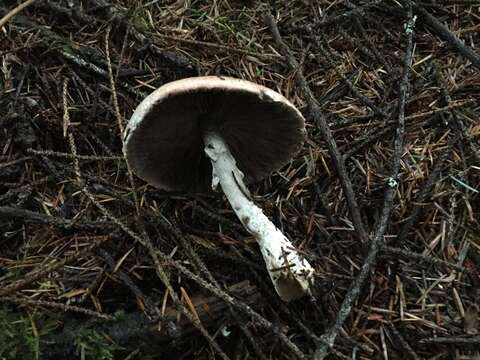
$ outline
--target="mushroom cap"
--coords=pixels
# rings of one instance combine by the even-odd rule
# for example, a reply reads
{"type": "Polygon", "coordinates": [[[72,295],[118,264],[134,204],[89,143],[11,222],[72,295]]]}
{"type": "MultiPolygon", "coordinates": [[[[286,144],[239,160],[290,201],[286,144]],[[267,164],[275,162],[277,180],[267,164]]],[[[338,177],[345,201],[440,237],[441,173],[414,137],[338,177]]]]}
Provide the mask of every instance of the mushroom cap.
{"type": "Polygon", "coordinates": [[[206,76],[178,80],[165,84],[146,97],[135,110],[125,130],[123,152],[132,170],[141,178],[157,188],[172,191],[201,191],[211,184],[211,164],[204,152],[203,134],[207,131],[215,131],[223,138],[237,162],[237,166],[245,175],[245,182],[258,181],[285,165],[300,148],[305,136],[305,122],[303,116],[285,97],[266,87],[247,81],[233,78],[217,76],[206,76]]]}

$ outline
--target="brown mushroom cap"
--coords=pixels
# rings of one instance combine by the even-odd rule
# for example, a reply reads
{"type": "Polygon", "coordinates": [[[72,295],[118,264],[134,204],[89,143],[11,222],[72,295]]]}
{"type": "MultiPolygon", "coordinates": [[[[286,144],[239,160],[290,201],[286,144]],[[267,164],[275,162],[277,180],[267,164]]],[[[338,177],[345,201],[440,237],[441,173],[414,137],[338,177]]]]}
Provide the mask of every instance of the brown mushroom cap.
{"type": "Polygon", "coordinates": [[[131,168],[138,176],[154,186],[163,190],[195,191],[210,185],[211,179],[211,163],[204,153],[203,134],[207,131],[216,131],[228,145],[240,169],[245,175],[247,182],[258,181],[285,165],[300,148],[305,134],[304,119],[300,112],[284,97],[271,89],[243,80],[225,77],[208,76],[184,79],[168,83],[153,92],[142,101],[133,114],[127,126],[124,137],[124,154],[131,168]]]}

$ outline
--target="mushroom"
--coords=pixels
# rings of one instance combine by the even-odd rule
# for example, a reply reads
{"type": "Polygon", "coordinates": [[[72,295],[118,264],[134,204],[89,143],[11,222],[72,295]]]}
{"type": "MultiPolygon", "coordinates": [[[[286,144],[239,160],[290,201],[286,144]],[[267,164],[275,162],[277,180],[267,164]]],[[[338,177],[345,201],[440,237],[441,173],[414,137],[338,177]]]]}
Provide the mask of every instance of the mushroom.
{"type": "Polygon", "coordinates": [[[287,238],[265,215],[254,202],[245,184],[260,180],[285,165],[300,148],[305,136],[304,119],[300,112],[284,97],[271,89],[248,81],[220,76],[205,76],[174,81],[163,85],[145,98],[135,110],[125,130],[123,150],[128,163],[135,174],[157,188],[169,191],[198,191],[210,186],[215,189],[219,184],[236,214],[248,232],[252,234],[258,243],[271,279],[277,292],[282,300],[287,301],[299,298],[309,291],[312,283],[314,270],[287,238]]]}

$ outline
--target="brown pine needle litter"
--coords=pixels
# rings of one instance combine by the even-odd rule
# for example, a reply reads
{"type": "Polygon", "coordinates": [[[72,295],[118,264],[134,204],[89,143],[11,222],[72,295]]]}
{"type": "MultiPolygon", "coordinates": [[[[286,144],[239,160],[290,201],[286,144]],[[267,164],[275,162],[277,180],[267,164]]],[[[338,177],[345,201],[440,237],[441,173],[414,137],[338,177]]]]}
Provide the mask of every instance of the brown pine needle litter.
{"type": "Polygon", "coordinates": [[[479,359],[480,355],[480,198],[480,1],[447,1],[355,1],[163,0],[51,0],[23,1],[7,0],[0,3],[0,335],[0,358],[13,359],[21,352],[44,359],[72,357],[223,359],[479,359]],[[300,153],[286,166],[263,181],[248,186],[254,199],[316,269],[312,295],[284,304],[273,290],[255,241],[245,231],[221,193],[166,193],[147,185],[133,175],[122,156],[122,130],[138,104],[151,91],[172,80],[205,75],[221,75],[250,80],[280,92],[296,105],[306,119],[307,138],[300,153]]]}

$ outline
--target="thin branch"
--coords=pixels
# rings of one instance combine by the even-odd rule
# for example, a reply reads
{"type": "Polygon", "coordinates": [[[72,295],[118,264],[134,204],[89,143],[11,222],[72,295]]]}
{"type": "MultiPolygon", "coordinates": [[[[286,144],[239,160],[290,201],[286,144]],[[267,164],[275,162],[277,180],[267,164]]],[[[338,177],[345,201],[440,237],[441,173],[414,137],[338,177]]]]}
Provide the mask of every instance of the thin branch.
{"type": "Polygon", "coordinates": [[[401,334],[395,327],[393,324],[390,324],[390,328],[393,333],[397,338],[401,345],[407,352],[413,360],[420,360],[420,358],[413,349],[410,345],[404,338],[401,334]]]}
{"type": "Polygon", "coordinates": [[[274,330],[275,326],[270,322],[256,312],[250,307],[242,302],[236,301],[233,297],[219,289],[212,284],[207,282],[197,275],[193,273],[178,262],[172,262],[172,265],[183,274],[200,285],[205,289],[237,308],[241,310],[253,319],[261,326],[267,329],[274,331],[279,338],[287,345],[295,356],[300,359],[305,359],[305,355],[301,351],[285,334],[274,330]]]}
{"type": "Polygon", "coordinates": [[[422,339],[418,342],[425,344],[446,344],[463,346],[468,345],[476,346],[480,346],[480,336],[471,336],[465,337],[455,336],[450,337],[439,337],[422,339]]]}
{"type": "Polygon", "coordinates": [[[396,246],[402,246],[410,230],[417,221],[423,207],[418,204],[424,203],[431,191],[436,182],[439,175],[443,167],[445,161],[450,153],[450,149],[446,149],[435,164],[427,181],[415,200],[415,207],[412,212],[407,221],[403,225],[397,238],[394,242],[396,246]]]}
{"type": "Polygon", "coordinates": [[[463,271],[467,270],[463,267],[453,263],[433,257],[413,252],[408,250],[395,247],[387,246],[382,247],[382,252],[386,255],[395,256],[396,258],[401,257],[405,258],[407,260],[427,263],[437,265],[441,265],[449,267],[455,269],[459,271],[463,271]]]}
{"type": "Polygon", "coordinates": [[[130,12],[106,0],[91,0],[91,3],[95,4],[97,8],[102,8],[103,10],[97,14],[109,23],[117,23],[130,28],[130,32],[136,40],[142,45],[146,45],[159,60],[168,64],[177,69],[181,69],[189,72],[196,69],[188,58],[178,51],[174,51],[166,50],[165,47],[152,40],[152,36],[146,32],[143,26],[138,26],[139,22],[137,21],[133,21],[130,12]]]}
{"type": "Polygon", "coordinates": [[[26,0],[26,1],[20,4],[9,12],[4,16],[0,19],[0,29],[8,23],[8,21],[25,8],[33,3],[36,0],[26,0]]]}
{"type": "Polygon", "coordinates": [[[275,21],[272,16],[269,14],[265,16],[265,22],[269,27],[275,42],[286,59],[291,70],[295,72],[296,80],[305,97],[311,113],[312,117],[316,123],[321,132],[323,137],[327,143],[328,149],[344,190],[354,226],[362,242],[366,243],[369,239],[363,223],[360,212],[354,193],[350,178],[346,170],[344,161],[339,151],[335,140],[325,118],[322,113],[319,105],[315,97],[310,89],[301,69],[300,65],[294,57],[286,44],[282,39],[275,21]]]}
{"type": "Polygon", "coordinates": [[[406,1],[411,5],[413,4],[415,11],[419,13],[423,21],[439,36],[446,41],[461,54],[465,57],[476,67],[480,69],[480,55],[473,50],[473,49],[466,45],[452,32],[436,18],[428,12],[421,6],[417,5],[413,2],[409,0],[406,1]]]}
{"type": "MultiPolygon", "coordinates": [[[[162,312],[162,323],[160,327],[156,319],[148,319],[143,313],[136,311],[119,314],[111,321],[86,321],[82,318],[78,319],[73,318],[62,319],[62,326],[52,330],[42,336],[41,341],[45,344],[50,344],[41,351],[44,359],[55,359],[68,358],[74,351],[76,341],[79,333],[85,333],[85,331],[94,330],[100,333],[113,342],[119,344],[133,344],[142,350],[143,358],[149,358],[149,355],[158,359],[158,353],[165,353],[165,347],[176,347],[183,344],[182,339],[186,342],[190,337],[195,336],[195,330],[189,322],[174,306],[166,305],[162,312]]],[[[227,306],[222,300],[212,296],[208,297],[201,294],[191,296],[191,303],[199,316],[201,322],[207,327],[213,328],[220,323],[231,323],[231,318],[226,314],[227,306]]],[[[261,299],[261,295],[258,289],[247,281],[243,281],[228,287],[228,291],[250,304],[258,303],[261,299]]]]}
{"type": "Polygon", "coordinates": [[[79,221],[57,217],[25,209],[8,206],[0,206],[0,218],[4,218],[9,220],[18,219],[28,222],[29,221],[44,224],[50,224],[59,227],[68,228],[99,229],[112,226],[112,222],[92,221],[79,221]]]}
{"type": "MultiPolygon", "coordinates": [[[[72,133],[68,131],[68,126],[67,129],[68,141],[73,158],[74,172],[76,176],[76,180],[79,187],[82,191],[90,200],[103,214],[109,218],[123,230],[134,236],[131,236],[147,249],[153,261],[157,275],[164,285],[178,310],[188,319],[190,320],[193,326],[199,330],[209,343],[224,360],[230,359],[223,351],[218,344],[203,326],[200,322],[181,302],[170,281],[169,275],[160,261],[153,245],[149,238],[145,237],[140,237],[131,230],[122,222],[114,216],[101,204],[97,200],[87,187],[81,173],[79,163],[77,152],[77,147],[72,133]]],[[[65,79],[63,85],[64,123],[68,123],[69,117],[67,95],[67,89],[68,79],[65,79]]],[[[107,31],[106,38],[106,47],[108,53],[108,37],[109,33],[107,31]]],[[[164,253],[163,260],[168,260],[168,256],[164,253]]],[[[113,73],[111,70],[109,73],[111,79],[113,79],[113,73]]],[[[109,56],[107,52],[107,58],[109,62],[109,56]]],[[[119,125],[122,130],[121,122],[119,125]]],[[[113,86],[113,91],[116,89],[113,86]]]]}
{"type": "Polygon", "coordinates": [[[71,311],[83,314],[92,317],[96,317],[105,320],[112,320],[113,316],[88,309],[72,305],[67,305],[65,304],[48,301],[31,299],[22,297],[9,296],[0,297],[0,302],[9,302],[24,306],[38,306],[47,307],[64,311],[71,311]]]}
{"type": "Polygon", "coordinates": [[[349,315],[354,304],[358,298],[363,287],[370,273],[374,268],[379,250],[383,244],[383,238],[388,226],[391,212],[394,206],[394,199],[398,182],[398,176],[400,168],[400,161],[403,149],[405,125],[405,106],[408,89],[409,73],[413,55],[413,34],[415,19],[410,5],[408,10],[407,21],[405,28],[407,39],[406,51],[404,59],[404,66],[402,78],[400,85],[400,94],[398,110],[398,124],[394,146],[393,167],[391,176],[387,182],[387,187],[381,216],[376,228],[375,234],[370,244],[368,254],[360,271],[355,280],[351,283],[344,300],[341,305],[336,318],[333,324],[325,334],[321,336],[321,341],[314,357],[315,360],[323,360],[328,354],[333,345],[338,334],[345,321],[349,315]]]}
{"type": "Polygon", "coordinates": [[[314,34],[312,37],[312,39],[318,49],[323,55],[323,60],[328,63],[330,67],[334,69],[337,74],[355,96],[358,100],[368,107],[376,114],[382,117],[387,117],[386,111],[380,108],[371,100],[360,92],[349,79],[347,79],[331,59],[333,56],[332,52],[328,50],[323,46],[322,42],[319,37],[314,34]]]}
{"type": "MultiPolygon", "coordinates": [[[[47,156],[61,158],[72,159],[73,155],[69,153],[66,153],[49,150],[45,150],[27,149],[27,153],[35,155],[47,156]]],[[[102,161],[114,161],[123,160],[123,156],[111,156],[81,155],[77,155],[77,159],[83,160],[102,161]]]]}
{"type": "Polygon", "coordinates": [[[188,39],[162,34],[158,32],[154,34],[155,37],[167,40],[174,41],[175,44],[182,43],[197,46],[201,48],[211,48],[219,50],[224,52],[228,54],[233,53],[250,56],[254,56],[265,59],[274,59],[278,57],[276,54],[264,54],[235,47],[219,44],[197,40],[188,39]]]}
{"type": "Polygon", "coordinates": [[[38,270],[36,270],[22,276],[22,280],[7,285],[3,283],[0,283],[0,296],[5,296],[16,291],[20,290],[49,273],[54,271],[70,263],[75,261],[92,252],[96,248],[113,238],[110,234],[109,236],[89,237],[89,241],[92,242],[89,246],[52,264],[45,266],[40,265],[38,270]]]}
{"type": "Polygon", "coordinates": [[[32,158],[30,157],[25,156],[8,162],[0,163],[0,169],[15,165],[16,165],[23,162],[28,160],[32,158]]]}
{"type": "MultiPolygon", "coordinates": [[[[326,17],[315,23],[313,25],[314,28],[323,28],[330,25],[335,24],[339,24],[345,21],[349,21],[349,18],[353,16],[361,16],[365,14],[371,8],[382,2],[382,0],[374,0],[376,1],[371,1],[360,7],[350,10],[338,15],[334,15],[326,17]]],[[[305,30],[310,33],[311,27],[298,27],[305,30]]],[[[320,29],[315,29],[315,31],[320,31],[320,29]]]]}

